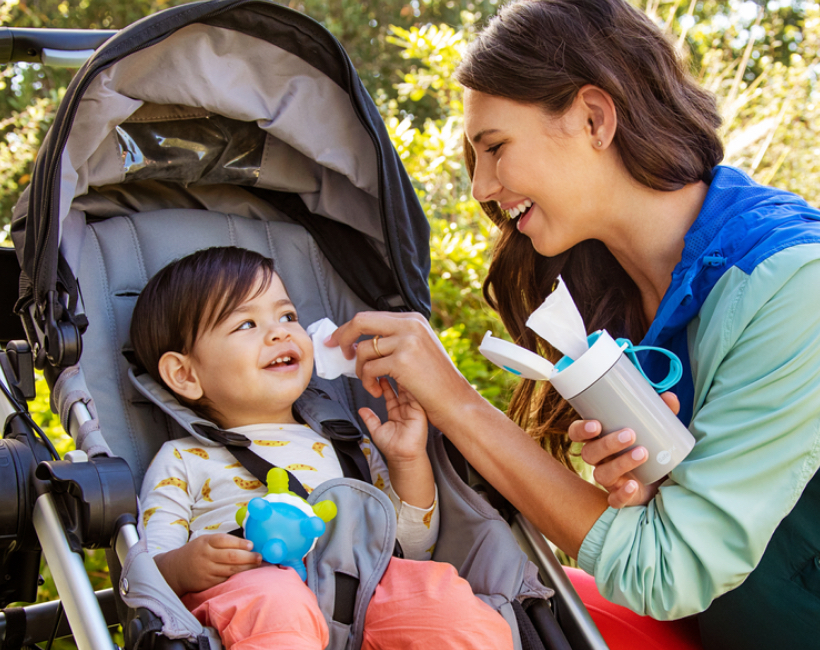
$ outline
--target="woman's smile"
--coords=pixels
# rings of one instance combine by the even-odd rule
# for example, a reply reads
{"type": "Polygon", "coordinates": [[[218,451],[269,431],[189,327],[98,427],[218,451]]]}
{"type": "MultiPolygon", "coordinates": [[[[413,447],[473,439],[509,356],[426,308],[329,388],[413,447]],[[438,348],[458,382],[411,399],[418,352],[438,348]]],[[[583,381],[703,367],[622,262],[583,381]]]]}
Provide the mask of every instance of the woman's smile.
{"type": "Polygon", "coordinates": [[[533,210],[535,206],[530,202],[530,204],[520,216],[516,224],[517,229],[521,232],[523,232],[523,229],[530,218],[532,214],[533,210]]]}

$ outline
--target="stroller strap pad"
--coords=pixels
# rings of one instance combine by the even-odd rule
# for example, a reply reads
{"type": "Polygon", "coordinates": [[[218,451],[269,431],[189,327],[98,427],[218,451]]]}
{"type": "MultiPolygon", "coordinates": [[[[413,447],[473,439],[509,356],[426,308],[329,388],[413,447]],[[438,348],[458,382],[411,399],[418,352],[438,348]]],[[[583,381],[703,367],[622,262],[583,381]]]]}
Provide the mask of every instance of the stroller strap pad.
{"type": "Polygon", "coordinates": [[[308,500],[311,504],[330,499],[337,505],[337,516],[328,523],[326,533],[318,538],[316,547],[307,557],[308,585],[316,595],[321,610],[328,624],[330,637],[329,650],[358,649],[361,645],[367,607],[392,556],[396,534],[396,511],[386,494],[372,485],[360,481],[345,478],[329,480],[319,485],[311,494],[308,500]],[[333,620],[336,603],[337,573],[358,580],[352,623],[333,620]]]}
{"type": "Polygon", "coordinates": [[[221,650],[222,645],[218,635],[212,628],[203,627],[184,605],[165,581],[152,556],[148,553],[147,540],[144,529],[142,512],[138,518],[139,542],[130,548],[123,565],[119,585],[115,585],[128,608],[145,608],[159,616],[163,623],[162,634],[170,639],[187,639],[197,647],[202,647],[198,640],[207,638],[211,650],[221,650]]]}
{"type": "Polygon", "coordinates": [[[200,443],[207,446],[220,446],[218,443],[203,435],[197,431],[196,426],[216,427],[212,422],[197,415],[190,409],[180,404],[174,396],[146,373],[136,375],[133,368],[128,368],[128,376],[130,381],[140,393],[152,402],[182,427],[186,432],[200,443]]]}
{"type": "Polygon", "coordinates": [[[73,406],[78,403],[84,403],[92,419],[82,423],[75,434],[74,442],[76,447],[86,452],[89,457],[102,455],[109,456],[114,456],[100,431],[100,426],[95,403],[88,391],[82,369],[77,364],[63,371],[52,389],[50,397],[50,405],[53,412],[58,414],[61,422],[67,431],[69,430],[69,415],[73,406]]]}

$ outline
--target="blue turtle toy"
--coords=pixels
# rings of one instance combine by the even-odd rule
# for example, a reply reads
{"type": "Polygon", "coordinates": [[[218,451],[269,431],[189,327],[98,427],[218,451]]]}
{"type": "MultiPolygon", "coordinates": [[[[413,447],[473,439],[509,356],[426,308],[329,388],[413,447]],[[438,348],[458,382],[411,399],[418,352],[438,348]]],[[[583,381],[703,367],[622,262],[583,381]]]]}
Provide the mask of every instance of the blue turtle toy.
{"type": "Polygon", "coordinates": [[[304,499],[288,490],[288,473],[280,468],[273,468],[267,474],[268,494],[264,497],[256,497],[238,511],[236,521],[244,530],[245,538],[253,542],[253,550],[260,553],[266,562],[295,569],[304,582],[307,578],[303,559],[316,543],[316,539],[325,532],[327,523],[337,515],[337,507],[332,501],[322,501],[312,506],[304,499]]]}

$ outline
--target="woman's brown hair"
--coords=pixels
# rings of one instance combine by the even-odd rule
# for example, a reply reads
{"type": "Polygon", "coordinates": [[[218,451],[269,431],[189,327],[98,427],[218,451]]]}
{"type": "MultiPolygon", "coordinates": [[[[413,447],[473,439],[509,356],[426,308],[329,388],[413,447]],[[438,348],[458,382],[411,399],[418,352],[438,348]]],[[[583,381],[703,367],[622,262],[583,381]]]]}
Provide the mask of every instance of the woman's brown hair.
{"type": "MultiPolygon", "coordinates": [[[[275,271],[273,260],[252,251],[235,247],[215,247],[198,251],[168,264],[150,279],[138,297],[131,320],[130,337],[139,371],[146,371],[156,382],[170,390],[159,374],[159,360],[167,352],[177,352],[185,355],[190,354],[200,335],[218,326],[242,303],[263,293],[269,286],[275,271]]],[[[180,402],[205,418],[219,423],[219,417],[205,397],[194,403],[176,394],[180,402]]]]}
{"type": "MultiPolygon", "coordinates": [[[[712,168],[722,160],[723,148],[717,130],[721,122],[713,95],[697,85],[660,29],[644,14],[623,0],[523,0],[504,6],[469,46],[454,76],[463,86],[483,93],[541,107],[547,113],[558,117],[568,111],[580,88],[591,83],[609,93],[615,105],[618,122],[613,144],[627,170],[639,183],[656,190],[671,191],[708,177],[712,168]]],[[[646,332],[640,294],[635,284],[601,241],[588,240],[551,259],[540,255],[494,202],[481,204],[484,211],[501,230],[484,287],[485,299],[499,314],[513,340],[556,361],[560,353],[525,327],[526,318],[551,292],[559,273],[573,296],[589,332],[605,328],[613,335],[640,340],[646,332]]],[[[524,380],[516,390],[508,413],[557,458],[572,468],[567,427],[578,416],[548,383],[537,388],[534,381],[524,380]]],[[[470,176],[475,168],[475,154],[465,135],[465,157],[470,176]]]]}

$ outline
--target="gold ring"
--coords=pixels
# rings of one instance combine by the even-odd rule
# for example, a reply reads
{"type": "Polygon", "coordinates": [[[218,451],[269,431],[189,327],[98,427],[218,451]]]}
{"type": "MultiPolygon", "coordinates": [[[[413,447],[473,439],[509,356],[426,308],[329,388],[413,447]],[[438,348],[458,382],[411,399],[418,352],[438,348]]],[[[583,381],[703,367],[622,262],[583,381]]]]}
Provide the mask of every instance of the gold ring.
{"type": "Polygon", "coordinates": [[[372,341],[374,350],[378,358],[383,358],[383,354],[380,351],[378,345],[378,340],[381,336],[377,334],[371,339],[372,341]]]}

